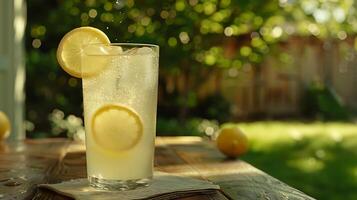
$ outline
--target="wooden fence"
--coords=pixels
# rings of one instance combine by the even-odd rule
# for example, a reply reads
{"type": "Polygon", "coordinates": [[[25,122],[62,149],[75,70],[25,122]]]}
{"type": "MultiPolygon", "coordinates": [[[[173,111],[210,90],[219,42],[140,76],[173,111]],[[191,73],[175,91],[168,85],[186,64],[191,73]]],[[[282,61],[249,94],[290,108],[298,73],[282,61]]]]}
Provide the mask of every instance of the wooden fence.
{"type": "Polygon", "coordinates": [[[357,58],[352,39],[348,39],[344,41],[326,41],[322,42],[312,38],[294,38],[280,46],[281,55],[285,56],[283,60],[279,55],[270,56],[259,66],[251,66],[248,64],[241,69],[232,69],[226,70],[223,74],[221,88],[223,95],[233,104],[232,113],[237,117],[242,118],[251,116],[257,114],[268,117],[299,115],[301,110],[300,103],[303,97],[304,92],[309,85],[314,82],[321,82],[326,84],[334,90],[341,101],[345,106],[353,110],[357,110],[357,58]]]}

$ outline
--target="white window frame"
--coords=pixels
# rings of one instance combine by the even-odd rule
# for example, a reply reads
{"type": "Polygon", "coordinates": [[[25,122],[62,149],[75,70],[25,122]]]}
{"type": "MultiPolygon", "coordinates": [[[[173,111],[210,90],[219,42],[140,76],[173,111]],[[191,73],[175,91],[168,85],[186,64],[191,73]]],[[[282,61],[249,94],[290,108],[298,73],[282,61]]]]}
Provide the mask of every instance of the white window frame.
{"type": "Polygon", "coordinates": [[[21,140],[25,138],[24,119],[24,108],[25,94],[24,90],[25,76],[25,61],[24,40],[26,21],[26,0],[0,0],[0,110],[4,111],[9,116],[11,123],[11,129],[10,140],[21,140]]]}

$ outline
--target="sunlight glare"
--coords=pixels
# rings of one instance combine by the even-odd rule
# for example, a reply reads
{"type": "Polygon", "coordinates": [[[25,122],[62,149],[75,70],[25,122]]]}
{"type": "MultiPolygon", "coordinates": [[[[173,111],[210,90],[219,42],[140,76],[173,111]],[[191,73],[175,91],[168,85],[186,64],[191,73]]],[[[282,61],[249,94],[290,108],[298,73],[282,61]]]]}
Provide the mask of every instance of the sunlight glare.
{"type": "Polygon", "coordinates": [[[330,17],[330,12],[326,11],[328,10],[322,9],[317,9],[313,12],[313,16],[318,23],[325,23],[329,21],[331,16],[330,17]]]}

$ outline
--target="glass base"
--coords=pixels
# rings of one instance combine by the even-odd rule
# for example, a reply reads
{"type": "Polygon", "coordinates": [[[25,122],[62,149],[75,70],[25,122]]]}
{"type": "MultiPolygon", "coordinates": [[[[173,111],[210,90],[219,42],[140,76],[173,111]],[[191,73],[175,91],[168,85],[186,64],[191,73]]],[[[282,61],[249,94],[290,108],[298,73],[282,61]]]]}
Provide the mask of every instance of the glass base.
{"type": "Polygon", "coordinates": [[[96,188],[96,189],[113,191],[122,190],[120,191],[127,190],[131,190],[139,188],[148,186],[151,180],[151,178],[138,179],[130,180],[118,180],[102,179],[95,177],[89,176],[88,178],[90,186],[96,188]]]}

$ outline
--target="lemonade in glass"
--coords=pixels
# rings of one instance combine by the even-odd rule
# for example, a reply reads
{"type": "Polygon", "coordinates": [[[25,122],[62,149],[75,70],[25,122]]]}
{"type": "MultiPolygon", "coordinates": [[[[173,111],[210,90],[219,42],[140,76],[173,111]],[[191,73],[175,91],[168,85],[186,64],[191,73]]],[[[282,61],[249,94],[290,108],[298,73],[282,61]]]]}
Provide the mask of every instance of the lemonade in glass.
{"type": "Polygon", "coordinates": [[[105,34],[96,29],[92,30],[88,26],[79,31],[67,34],[61,42],[57,54],[58,59],[61,65],[68,73],[82,78],[83,90],[84,115],[86,135],[87,172],[90,185],[98,189],[117,190],[134,189],[148,184],[153,175],[154,140],[156,131],[156,119],[158,76],[158,57],[159,49],[157,45],[139,44],[126,44],[122,43],[112,44],[105,38],[105,34]],[[64,52],[74,50],[73,42],[82,43],[76,46],[79,52],[64,52]],[[81,67],[68,67],[69,63],[76,64],[81,67]],[[79,53],[79,58],[72,58],[79,53]],[[88,37],[84,42],[84,36],[88,37]]]}

